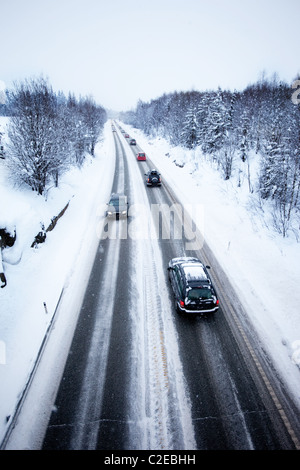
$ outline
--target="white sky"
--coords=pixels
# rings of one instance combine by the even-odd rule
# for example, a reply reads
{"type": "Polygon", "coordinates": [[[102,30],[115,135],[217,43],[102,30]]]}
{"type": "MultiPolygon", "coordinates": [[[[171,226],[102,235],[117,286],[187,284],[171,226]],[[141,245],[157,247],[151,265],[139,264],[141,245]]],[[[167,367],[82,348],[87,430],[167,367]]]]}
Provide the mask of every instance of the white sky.
{"type": "Polygon", "coordinates": [[[101,105],[118,111],[134,109],[138,100],[148,101],[169,92],[223,88],[242,89],[259,79],[263,71],[269,76],[276,72],[279,78],[291,83],[300,71],[299,54],[299,34],[300,0],[0,0],[0,81],[10,88],[14,82],[42,75],[47,78],[55,91],[73,92],[78,96],[91,95],[101,105]]]}

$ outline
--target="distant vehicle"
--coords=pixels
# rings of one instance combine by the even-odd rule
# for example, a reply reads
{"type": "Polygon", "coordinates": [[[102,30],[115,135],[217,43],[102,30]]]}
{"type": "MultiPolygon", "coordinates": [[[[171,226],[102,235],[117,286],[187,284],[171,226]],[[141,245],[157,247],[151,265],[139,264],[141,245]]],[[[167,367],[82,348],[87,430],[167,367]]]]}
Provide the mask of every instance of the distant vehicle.
{"type": "Polygon", "coordinates": [[[145,161],[146,159],[146,154],[143,152],[139,152],[137,155],[137,160],[140,161],[145,161]]]}
{"type": "Polygon", "coordinates": [[[113,193],[107,206],[107,210],[106,214],[108,218],[110,218],[114,217],[118,219],[118,218],[123,217],[128,217],[128,203],[127,196],[123,194],[115,193],[113,193]]]}
{"type": "Polygon", "coordinates": [[[156,169],[152,169],[148,173],[144,174],[147,176],[147,181],[146,179],[147,186],[160,186],[161,184],[161,178],[160,174],[156,169]]]}
{"type": "Polygon", "coordinates": [[[130,141],[130,145],[136,145],[136,140],[135,139],[131,139],[130,141]]]}
{"type": "Polygon", "coordinates": [[[129,134],[125,133],[124,136],[125,138],[129,138],[129,134]]]}
{"type": "Polygon", "coordinates": [[[184,257],[180,258],[174,258],[170,260],[168,268],[170,282],[175,296],[175,304],[178,312],[184,312],[194,314],[198,314],[211,312],[215,312],[219,307],[219,300],[207,270],[210,266],[205,266],[199,259],[191,257],[184,257]]]}
{"type": "Polygon", "coordinates": [[[121,133],[125,133],[126,132],[122,129],[121,128],[121,133]]]}

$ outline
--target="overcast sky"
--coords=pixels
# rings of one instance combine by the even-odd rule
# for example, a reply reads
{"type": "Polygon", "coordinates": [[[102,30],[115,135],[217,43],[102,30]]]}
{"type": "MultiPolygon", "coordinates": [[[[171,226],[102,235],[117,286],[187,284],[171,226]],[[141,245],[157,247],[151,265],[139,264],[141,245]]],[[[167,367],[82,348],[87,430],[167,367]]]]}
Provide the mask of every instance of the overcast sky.
{"type": "Polygon", "coordinates": [[[270,77],[276,72],[281,79],[291,83],[300,71],[299,38],[300,0],[0,0],[0,83],[11,89],[13,82],[43,75],[56,91],[73,92],[78,96],[92,95],[97,103],[117,111],[134,109],[138,100],[148,101],[168,92],[225,88],[240,90],[259,79],[263,71],[270,77]]]}

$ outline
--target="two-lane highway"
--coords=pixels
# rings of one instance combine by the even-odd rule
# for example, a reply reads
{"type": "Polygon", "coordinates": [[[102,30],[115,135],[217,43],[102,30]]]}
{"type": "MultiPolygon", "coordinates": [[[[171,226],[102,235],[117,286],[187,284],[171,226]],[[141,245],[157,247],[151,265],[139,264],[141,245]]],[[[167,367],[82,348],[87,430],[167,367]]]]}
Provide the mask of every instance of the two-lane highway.
{"type": "Polygon", "coordinates": [[[262,375],[256,362],[261,360],[247,342],[247,330],[243,321],[241,308],[226,277],[206,245],[202,246],[200,234],[196,232],[189,217],[182,217],[184,212],[172,191],[163,181],[162,187],[146,188],[145,172],[154,166],[151,161],[141,162],[136,161],[136,153],[143,150],[138,146],[130,146],[118,128],[114,135],[116,150],[116,171],[112,191],[127,193],[130,203],[128,220],[113,220],[104,227],[69,356],[44,441],[44,449],[291,449],[299,445],[296,420],[292,421],[288,412],[283,411],[285,404],[276,396],[276,401],[268,389],[269,380],[262,375]],[[184,256],[198,256],[212,266],[211,273],[220,293],[221,307],[214,315],[190,317],[176,313],[166,268],[171,257],[184,256]],[[190,233],[196,237],[191,244],[190,233]]]}

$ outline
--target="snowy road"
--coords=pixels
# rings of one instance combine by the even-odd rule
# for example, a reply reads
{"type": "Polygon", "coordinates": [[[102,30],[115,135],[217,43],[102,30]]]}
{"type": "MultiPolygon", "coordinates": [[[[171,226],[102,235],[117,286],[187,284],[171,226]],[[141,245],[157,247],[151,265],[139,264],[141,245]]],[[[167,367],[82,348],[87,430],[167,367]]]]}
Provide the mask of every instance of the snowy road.
{"type": "Polygon", "coordinates": [[[128,220],[112,221],[100,235],[100,242],[69,356],[44,443],[46,449],[291,449],[299,444],[292,423],[292,412],[286,411],[282,396],[270,384],[271,378],[263,371],[264,360],[254,348],[242,310],[227,281],[206,245],[202,249],[201,236],[194,238],[194,228],[186,215],[183,234],[182,213],[171,190],[164,185],[160,188],[146,188],[144,173],[153,166],[150,161],[137,163],[135,153],[141,148],[129,146],[119,131],[114,136],[116,147],[116,171],[113,186],[113,192],[124,192],[129,195],[130,211],[128,220]],[[166,267],[170,258],[181,255],[198,256],[212,266],[212,275],[220,294],[222,308],[213,316],[190,318],[176,314],[171,290],[168,281],[166,267]],[[174,213],[160,211],[159,224],[152,224],[156,209],[174,208],[174,213]]]}

